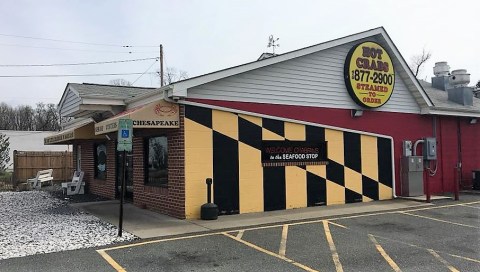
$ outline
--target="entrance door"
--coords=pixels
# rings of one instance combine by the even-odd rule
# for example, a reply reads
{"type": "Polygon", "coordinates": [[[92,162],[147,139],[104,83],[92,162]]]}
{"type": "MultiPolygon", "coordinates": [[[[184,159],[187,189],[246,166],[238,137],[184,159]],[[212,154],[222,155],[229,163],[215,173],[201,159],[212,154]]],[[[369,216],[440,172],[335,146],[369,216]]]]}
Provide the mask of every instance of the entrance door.
{"type": "MultiPolygon", "coordinates": [[[[126,185],[125,198],[126,200],[133,201],[133,161],[131,152],[126,152],[127,159],[126,160],[126,164],[125,181],[126,185]]],[[[116,192],[116,197],[120,199],[121,186],[121,182],[123,171],[123,152],[117,152],[116,155],[116,192]]]]}
{"type": "Polygon", "coordinates": [[[77,145],[76,160],[76,169],[77,171],[81,171],[81,145],[77,145]]]}

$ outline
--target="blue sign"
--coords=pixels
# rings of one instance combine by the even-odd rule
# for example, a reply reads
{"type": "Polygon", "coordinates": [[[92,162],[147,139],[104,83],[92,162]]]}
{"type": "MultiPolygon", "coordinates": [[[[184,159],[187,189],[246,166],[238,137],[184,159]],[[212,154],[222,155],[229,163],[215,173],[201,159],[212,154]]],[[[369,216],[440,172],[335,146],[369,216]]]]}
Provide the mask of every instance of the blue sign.
{"type": "Polygon", "coordinates": [[[118,139],[117,147],[117,151],[124,151],[131,152],[132,150],[132,137],[133,121],[130,119],[119,119],[118,124],[119,127],[117,139],[118,139]]]}

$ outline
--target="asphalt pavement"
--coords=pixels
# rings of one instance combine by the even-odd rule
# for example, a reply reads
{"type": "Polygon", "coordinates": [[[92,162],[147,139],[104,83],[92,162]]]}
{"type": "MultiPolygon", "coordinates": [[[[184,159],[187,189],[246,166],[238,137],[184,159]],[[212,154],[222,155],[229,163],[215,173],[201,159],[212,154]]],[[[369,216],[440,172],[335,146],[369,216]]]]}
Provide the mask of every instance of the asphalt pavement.
{"type": "Polygon", "coordinates": [[[235,229],[230,228],[141,240],[125,244],[106,247],[37,255],[0,261],[0,271],[202,271],[461,271],[480,271],[480,195],[461,195],[461,201],[444,200],[435,202],[431,205],[410,206],[399,209],[386,209],[367,212],[330,215],[319,218],[310,218],[266,224],[252,225],[235,229]]]}

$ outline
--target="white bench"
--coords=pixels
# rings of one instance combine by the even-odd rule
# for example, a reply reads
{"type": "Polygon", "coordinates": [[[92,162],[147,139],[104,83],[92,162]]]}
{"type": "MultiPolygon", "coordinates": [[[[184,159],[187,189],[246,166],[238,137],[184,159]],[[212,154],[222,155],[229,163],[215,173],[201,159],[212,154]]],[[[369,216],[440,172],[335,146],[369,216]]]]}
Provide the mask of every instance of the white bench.
{"type": "Polygon", "coordinates": [[[40,189],[43,183],[50,182],[51,185],[53,185],[53,179],[52,172],[53,174],[53,169],[46,169],[48,170],[44,170],[38,171],[36,177],[31,179],[28,179],[27,182],[33,190],[34,189],[40,189]]]}
{"type": "Polygon", "coordinates": [[[66,194],[67,195],[69,195],[84,194],[84,190],[85,182],[83,181],[84,173],[83,171],[75,171],[71,182],[66,182],[62,183],[62,188],[66,194]]]}

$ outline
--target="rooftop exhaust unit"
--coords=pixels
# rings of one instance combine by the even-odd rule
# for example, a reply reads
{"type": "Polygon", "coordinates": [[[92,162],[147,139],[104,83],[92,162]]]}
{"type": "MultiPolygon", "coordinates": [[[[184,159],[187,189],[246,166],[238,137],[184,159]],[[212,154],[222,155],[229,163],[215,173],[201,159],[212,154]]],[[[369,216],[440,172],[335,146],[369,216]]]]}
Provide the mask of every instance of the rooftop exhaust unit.
{"type": "Polygon", "coordinates": [[[467,86],[470,81],[470,74],[467,73],[467,70],[463,69],[453,70],[451,73],[449,72],[450,68],[447,62],[436,62],[433,70],[435,77],[432,77],[432,87],[448,92],[448,100],[465,106],[473,106],[473,88],[467,86]]]}

